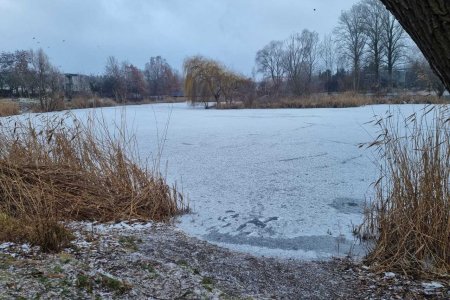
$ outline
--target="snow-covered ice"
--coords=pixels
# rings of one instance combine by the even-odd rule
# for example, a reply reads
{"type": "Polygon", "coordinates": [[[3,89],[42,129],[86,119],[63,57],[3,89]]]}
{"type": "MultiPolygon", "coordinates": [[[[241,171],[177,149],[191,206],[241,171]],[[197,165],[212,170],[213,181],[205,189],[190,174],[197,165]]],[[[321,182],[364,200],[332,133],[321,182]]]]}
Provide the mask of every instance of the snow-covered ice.
{"type": "MultiPolygon", "coordinates": [[[[373,119],[374,114],[383,114],[392,107],[385,105],[338,109],[219,110],[207,110],[191,107],[186,104],[158,104],[102,109],[103,118],[112,120],[125,111],[127,123],[135,130],[141,154],[156,157],[164,133],[164,126],[168,123],[168,130],[161,160],[162,172],[188,196],[193,213],[180,217],[177,226],[189,234],[230,248],[257,254],[314,259],[347,254],[350,250],[360,254],[364,250],[354,243],[351,231],[353,225],[361,224],[364,201],[372,196],[371,183],[377,178],[377,169],[374,164],[372,151],[359,148],[357,144],[372,141],[376,135],[376,128],[366,123],[373,119]]],[[[418,111],[424,106],[404,105],[394,107],[407,114],[413,111],[418,111]]],[[[79,116],[86,115],[86,109],[74,112],[79,116]]]]}

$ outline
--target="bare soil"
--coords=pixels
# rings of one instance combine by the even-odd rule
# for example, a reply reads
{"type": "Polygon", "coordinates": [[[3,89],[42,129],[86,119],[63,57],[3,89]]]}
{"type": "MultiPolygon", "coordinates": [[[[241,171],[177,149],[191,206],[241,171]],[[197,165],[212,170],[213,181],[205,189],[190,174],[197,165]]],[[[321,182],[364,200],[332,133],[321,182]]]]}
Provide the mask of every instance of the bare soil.
{"type": "Polygon", "coordinates": [[[325,262],[309,262],[253,256],[228,250],[188,236],[172,226],[160,224],[140,224],[128,225],[124,223],[105,225],[75,223],[70,225],[75,231],[77,237],[72,246],[57,254],[44,254],[36,247],[6,243],[0,244],[0,299],[207,299],[445,299],[449,297],[449,283],[442,280],[432,284],[391,273],[375,274],[366,266],[347,260],[333,260],[325,262]]]}

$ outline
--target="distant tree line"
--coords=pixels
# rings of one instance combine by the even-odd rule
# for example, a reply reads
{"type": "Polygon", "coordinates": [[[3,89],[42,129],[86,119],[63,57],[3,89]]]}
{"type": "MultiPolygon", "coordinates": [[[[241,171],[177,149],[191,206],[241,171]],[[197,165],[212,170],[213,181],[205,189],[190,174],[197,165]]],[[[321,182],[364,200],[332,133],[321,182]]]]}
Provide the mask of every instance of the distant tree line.
{"type": "Polygon", "coordinates": [[[126,62],[119,62],[115,57],[111,56],[107,60],[104,74],[100,76],[91,76],[89,81],[91,91],[103,97],[107,97],[112,98],[119,102],[130,101],[137,101],[146,98],[160,98],[164,96],[177,96],[182,95],[181,78],[177,71],[170,66],[165,59],[160,56],[153,57],[145,64],[145,68],[142,70],[133,65],[126,62]]]}
{"type": "Polygon", "coordinates": [[[83,93],[94,94],[100,97],[112,98],[119,102],[141,100],[145,98],[160,98],[164,96],[175,96],[182,95],[182,81],[180,75],[161,56],[151,57],[142,70],[127,62],[120,62],[114,57],[108,57],[103,75],[63,74],[56,66],[52,65],[48,57],[43,50],[18,50],[14,52],[1,52],[0,57],[0,96],[7,97],[15,97],[38,98],[43,111],[53,110],[56,103],[55,99],[71,98],[74,93],[72,80],[75,76],[78,82],[75,93],[83,93]]]}
{"type": "Polygon", "coordinates": [[[259,85],[259,93],[269,95],[292,95],[299,96],[313,92],[340,92],[349,90],[363,92],[389,92],[396,88],[424,90],[434,91],[440,96],[445,90],[444,86],[433,72],[421,53],[389,11],[377,0],[364,0],[352,6],[349,10],[341,12],[336,29],[331,34],[324,36],[320,41],[317,33],[306,29],[301,33],[294,34],[284,41],[272,41],[256,53],[256,65],[258,73],[262,75],[263,79],[259,85]]]}
{"type": "Polygon", "coordinates": [[[445,91],[445,87],[434,73],[420,51],[389,11],[377,0],[362,0],[340,15],[337,25],[331,33],[320,38],[317,32],[306,29],[281,41],[271,41],[256,53],[255,62],[257,75],[250,78],[231,70],[218,61],[199,56],[189,57],[185,60],[182,77],[162,56],[151,57],[142,70],[126,61],[120,62],[113,56],[107,58],[104,73],[99,75],[64,74],[53,65],[43,50],[6,52],[0,53],[0,96],[17,97],[30,97],[39,99],[41,109],[46,111],[54,109],[56,99],[71,99],[75,92],[113,99],[120,103],[127,101],[139,101],[145,99],[157,99],[167,96],[185,96],[193,103],[203,103],[207,108],[210,102],[231,105],[235,102],[241,102],[248,106],[257,98],[269,97],[274,100],[279,97],[307,95],[313,93],[330,93],[350,91],[369,93],[385,93],[403,90],[427,90],[441,96],[445,91]],[[77,87],[75,90],[73,79],[77,77],[77,87]]]}
{"type": "Polygon", "coordinates": [[[287,92],[296,95],[306,94],[312,92],[313,77],[319,54],[319,34],[306,29],[301,33],[292,34],[286,41],[273,41],[257,52],[256,59],[257,71],[264,76],[261,88],[267,92],[270,90],[271,93],[276,95],[287,92]]]}
{"type": "Polygon", "coordinates": [[[289,96],[302,96],[314,93],[330,93],[350,91],[366,93],[389,93],[401,90],[433,92],[440,97],[445,91],[445,87],[433,71],[420,51],[390,12],[377,0],[362,0],[340,15],[338,22],[333,32],[320,39],[318,33],[307,29],[292,35],[283,41],[271,41],[256,53],[255,61],[258,78],[247,78],[228,69],[221,62],[198,56],[187,58],[184,64],[184,93],[192,103],[202,102],[207,107],[210,102],[232,104],[233,101],[240,101],[249,107],[255,99],[267,97],[271,99],[289,96]]]}
{"type": "Polygon", "coordinates": [[[28,51],[20,50],[13,52],[4,52],[0,54],[0,95],[5,96],[32,97],[38,98],[40,103],[41,109],[45,111],[49,111],[55,109],[55,99],[63,97],[63,90],[64,78],[57,68],[51,64],[48,57],[41,48],[37,51],[28,51]]]}

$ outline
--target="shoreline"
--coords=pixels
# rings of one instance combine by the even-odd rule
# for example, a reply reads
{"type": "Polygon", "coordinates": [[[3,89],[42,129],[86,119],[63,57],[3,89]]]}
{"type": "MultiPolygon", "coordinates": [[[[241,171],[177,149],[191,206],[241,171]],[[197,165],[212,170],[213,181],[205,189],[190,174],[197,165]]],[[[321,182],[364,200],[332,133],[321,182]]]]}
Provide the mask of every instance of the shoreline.
{"type": "MultiPolygon", "coordinates": [[[[379,98],[381,97],[368,96],[361,94],[356,100],[350,95],[338,95],[338,99],[334,99],[335,95],[320,95],[312,94],[310,98],[285,98],[260,101],[255,101],[251,106],[246,106],[244,102],[222,103],[210,102],[211,105],[204,109],[225,110],[246,110],[250,109],[259,110],[299,109],[356,108],[359,107],[375,105],[401,105],[405,104],[444,105],[448,104],[449,95],[441,98],[431,95],[400,95],[393,97],[379,98]],[[348,100],[341,99],[341,97],[349,97],[348,100]]],[[[202,107],[204,103],[200,102],[191,103],[187,98],[175,98],[156,100],[128,101],[123,103],[119,103],[109,98],[103,98],[95,100],[88,100],[81,106],[74,105],[75,101],[64,100],[64,106],[49,112],[55,112],[85,109],[89,109],[109,107],[120,107],[135,106],[151,104],[169,104],[184,103],[189,106],[196,107],[202,107]]],[[[0,102],[9,102],[18,104],[20,108],[20,114],[33,113],[42,113],[39,111],[34,111],[34,109],[39,103],[39,99],[25,98],[0,98],[0,102]]]]}
{"type": "Polygon", "coordinates": [[[374,274],[365,265],[342,259],[336,259],[324,262],[258,257],[222,248],[189,236],[174,226],[154,223],[128,224],[123,222],[115,224],[70,223],[70,227],[74,229],[76,238],[72,246],[57,254],[43,254],[35,247],[6,243],[0,244],[0,298],[29,298],[39,296],[44,299],[50,298],[111,299],[117,298],[126,299],[287,299],[295,298],[308,299],[361,299],[368,298],[441,299],[449,295],[449,284],[441,282],[436,283],[413,280],[394,273],[374,274]]]}

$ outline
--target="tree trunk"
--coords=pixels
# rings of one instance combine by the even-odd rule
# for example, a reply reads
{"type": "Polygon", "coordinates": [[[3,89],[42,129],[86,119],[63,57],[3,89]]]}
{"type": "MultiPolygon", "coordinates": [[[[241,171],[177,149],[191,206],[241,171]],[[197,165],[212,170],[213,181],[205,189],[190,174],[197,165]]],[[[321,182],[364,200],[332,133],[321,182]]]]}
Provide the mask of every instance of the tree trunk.
{"type": "Polygon", "coordinates": [[[450,0],[381,0],[385,5],[393,14],[415,42],[421,50],[435,72],[450,92],[450,0]]]}
{"type": "Polygon", "coordinates": [[[388,91],[391,92],[392,92],[393,84],[393,68],[392,64],[388,63],[388,91]]]}

